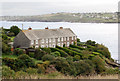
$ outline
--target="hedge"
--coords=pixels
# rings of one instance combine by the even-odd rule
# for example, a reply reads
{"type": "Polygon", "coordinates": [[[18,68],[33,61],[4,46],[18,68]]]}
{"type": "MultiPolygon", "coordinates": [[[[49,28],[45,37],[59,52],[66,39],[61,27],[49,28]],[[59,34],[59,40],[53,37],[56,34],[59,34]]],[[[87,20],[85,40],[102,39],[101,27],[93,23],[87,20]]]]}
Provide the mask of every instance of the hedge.
{"type": "Polygon", "coordinates": [[[85,50],[85,48],[78,46],[74,45],[70,45],[70,47],[75,48],[77,48],[81,50],[85,50]]]}
{"type": "Polygon", "coordinates": [[[50,48],[52,52],[58,51],[61,55],[61,57],[65,57],[69,56],[66,52],[57,48],[50,48]]]}
{"type": "Polygon", "coordinates": [[[65,47],[61,47],[57,46],[56,47],[64,51],[70,55],[73,56],[77,55],[81,56],[83,55],[75,51],[73,51],[65,47]]]}

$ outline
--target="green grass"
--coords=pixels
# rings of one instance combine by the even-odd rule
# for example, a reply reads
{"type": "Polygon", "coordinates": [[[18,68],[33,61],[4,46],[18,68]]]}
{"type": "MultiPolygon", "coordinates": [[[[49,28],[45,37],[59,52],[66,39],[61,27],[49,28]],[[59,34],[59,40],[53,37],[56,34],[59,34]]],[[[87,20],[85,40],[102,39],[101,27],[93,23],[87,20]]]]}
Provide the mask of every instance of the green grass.
{"type": "Polygon", "coordinates": [[[2,58],[6,58],[7,57],[8,58],[17,59],[18,56],[14,55],[2,55],[2,58]]]}

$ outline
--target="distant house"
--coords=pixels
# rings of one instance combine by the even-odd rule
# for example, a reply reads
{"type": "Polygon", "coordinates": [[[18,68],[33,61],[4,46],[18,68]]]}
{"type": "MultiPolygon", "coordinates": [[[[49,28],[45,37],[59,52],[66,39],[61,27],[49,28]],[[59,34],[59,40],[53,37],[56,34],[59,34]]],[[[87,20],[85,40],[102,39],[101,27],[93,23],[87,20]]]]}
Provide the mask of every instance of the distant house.
{"type": "Polygon", "coordinates": [[[74,44],[75,41],[77,45],[77,37],[74,33],[70,28],[65,28],[61,27],[58,29],[50,29],[48,28],[36,30],[32,30],[32,28],[28,28],[28,30],[23,30],[15,37],[14,42],[13,44],[14,48],[19,48],[17,47],[22,48],[27,48],[35,46],[35,48],[42,47],[56,47],[56,45],[63,47],[64,43],[67,48],[70,44],[74,44]]]}

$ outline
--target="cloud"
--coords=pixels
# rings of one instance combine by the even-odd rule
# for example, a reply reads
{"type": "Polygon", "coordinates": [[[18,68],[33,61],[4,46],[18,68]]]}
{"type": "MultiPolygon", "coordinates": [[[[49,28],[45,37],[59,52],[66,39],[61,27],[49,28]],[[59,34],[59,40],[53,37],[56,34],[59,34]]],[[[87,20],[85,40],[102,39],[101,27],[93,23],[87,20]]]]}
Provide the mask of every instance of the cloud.
{"type": "MultiPolygon", "coordinates": [[[[118,5],[117,1],[119,0],[108,0],[110,1],[104,0],[98,0],[100,1],[96,0],[39,0],[39,2],[35,2],[35,1],[35,0],[34,1],[34,2],[2,2],[1,1],[0,8],[2,12],[1,16],[2,15],[38,15],[51,13],[64,12],[73,12],[71,13],[78,12],[80,13],[85,12],[113,12],[117,11],[117,3],[118,5]]],[[[30,0],[32,1],[33,1],[33,0],[30,0]]]]}

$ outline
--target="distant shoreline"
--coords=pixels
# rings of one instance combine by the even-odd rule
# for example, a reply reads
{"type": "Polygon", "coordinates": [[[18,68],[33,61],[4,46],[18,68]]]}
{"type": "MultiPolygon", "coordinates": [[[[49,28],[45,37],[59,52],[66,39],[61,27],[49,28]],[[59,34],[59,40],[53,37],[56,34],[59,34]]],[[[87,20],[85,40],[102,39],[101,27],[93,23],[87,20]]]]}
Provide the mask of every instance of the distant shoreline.
{"type": "MultiPolygon", "coordinates": [[[[97,24],[102,24],[103,23],[104,24],[104,23],[108,23],[108,24],[116,24],[116,23],[120,23],[120,22],[63,22],[63,23],[97,23],[97,24]]],[[[0,22],[46,22],[46,21],[0,21],[0,22]]],[[[57,22],[57,21],[47,21],[47,22],[57,22]]],[[[58,21],[58,22],[60,22],[58,21]]],[[[61,22],[62,22],[62,21],[61,22]]]]}

